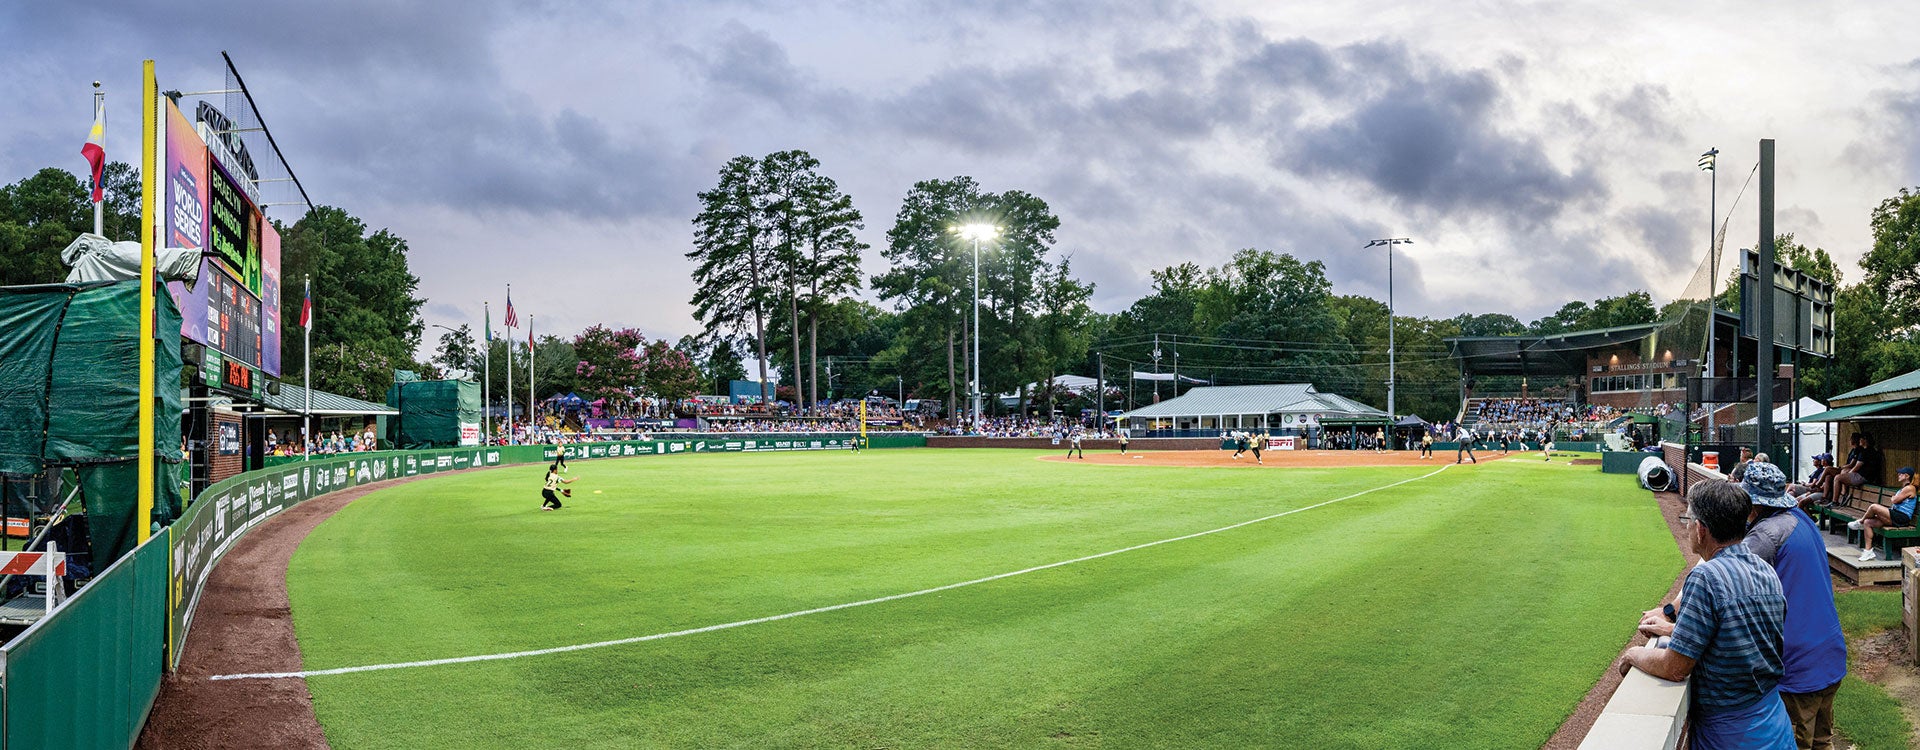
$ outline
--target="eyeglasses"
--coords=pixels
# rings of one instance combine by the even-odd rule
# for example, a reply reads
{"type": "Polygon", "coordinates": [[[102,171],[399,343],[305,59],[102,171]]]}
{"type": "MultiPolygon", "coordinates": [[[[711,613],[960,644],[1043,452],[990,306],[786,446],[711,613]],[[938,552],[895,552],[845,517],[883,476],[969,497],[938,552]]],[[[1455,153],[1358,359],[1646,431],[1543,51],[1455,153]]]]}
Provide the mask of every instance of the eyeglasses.
{"type": "Polygon", "coordinates": [[[1678,517],[1678,519],[1683,525],[1691,523],[1696,520],[1693,516],[1687,514],[1683,514],[1678,517]]]}

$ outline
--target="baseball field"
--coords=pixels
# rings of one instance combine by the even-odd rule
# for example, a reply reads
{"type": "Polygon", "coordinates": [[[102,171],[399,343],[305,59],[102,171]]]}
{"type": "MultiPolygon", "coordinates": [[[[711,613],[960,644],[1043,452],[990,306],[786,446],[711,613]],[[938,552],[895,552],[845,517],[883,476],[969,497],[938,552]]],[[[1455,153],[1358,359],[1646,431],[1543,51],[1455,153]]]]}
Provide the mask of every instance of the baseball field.
{"type": "Polygon", "coordinates": [[[1533,747],[1550,737],[1619,651],[1640,609],[1660,600],[1682,563],[1651,496],[1631,479],[1531,454],[1464,467],[1441,461],[1385,467],[1196,467],[1043,461],[1031,450],[924,450],[697,456],[576,462],[565,509],[539,512],[540,465],[458,474],[374,491],[324,522],[297,548],[287,578],[300,650],[319,720],[333,748],[438,747],[1533,747]]]}

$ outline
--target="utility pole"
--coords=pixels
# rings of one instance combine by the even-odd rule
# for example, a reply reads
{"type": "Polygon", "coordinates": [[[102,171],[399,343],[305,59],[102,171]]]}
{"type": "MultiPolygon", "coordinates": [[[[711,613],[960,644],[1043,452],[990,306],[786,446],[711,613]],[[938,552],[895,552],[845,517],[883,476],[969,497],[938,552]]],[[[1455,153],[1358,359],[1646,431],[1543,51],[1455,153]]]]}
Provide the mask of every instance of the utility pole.
{"type": "Polygon", "coordinates": [[[1177,345],[1177,334],[1170,336],[1170,344],[1172,348],[1172,357],[1173,361],[1172,372],[1173,377],[1172,382],[1172,396],[1177,399],[1180,395],[1179,356],[1177,345]]]}
{"type": "Polygon", "coordinates": [[[1097,366],[1096,389],[1096,411],[1099,424],[1104,428],[1106,424],[1106,419],[1104,411],[1104,358],[1103,353],[1096,352],[1097,366]]]}
{"type": "Polygon", "coordinates": [[[1758,252],[1759,264],[1754,281],[1757,287],[1750,296],[1755,301],[1756,319],[1754,330],[1758,341],[1756,367],[1758,385],[1756,453],[1770,451],[1773,438],[1773,420],[1774,348],[1776,340],[1774,327],[1775,249],[1774,226],[1775,194],[1775,140],[1763,138],[1760,142],[1759,169],[1760,191],[1758,252]]]}
{"type": "Polygon", "coordinates": [[[1154,381],[1154,403],[1159,403],[1160,397],[1158,382],[1160,382],[1157,376],[1160,374],[1160,362],[1162,355],[1162,350],[1160,344],[1160,335],[1156,333],[1152,355],[1155,376],[1154,381]]]}

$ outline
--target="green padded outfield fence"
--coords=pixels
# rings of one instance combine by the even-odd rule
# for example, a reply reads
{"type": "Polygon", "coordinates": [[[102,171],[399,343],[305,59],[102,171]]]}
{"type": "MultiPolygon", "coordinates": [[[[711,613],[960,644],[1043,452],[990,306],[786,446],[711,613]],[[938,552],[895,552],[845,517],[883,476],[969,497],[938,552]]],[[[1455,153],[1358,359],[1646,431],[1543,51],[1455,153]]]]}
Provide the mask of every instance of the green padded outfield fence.
{"type": "Polygon", "coordinates": [[[12,750],[70,748],[125,750],[135,741],[159,692],[164,660],[169,535],[164,529],[97,576],[58,609],[0,649],[0,660],[4,661],[4,694],[0,698],[4,711],[4,747],[12,750]]]}

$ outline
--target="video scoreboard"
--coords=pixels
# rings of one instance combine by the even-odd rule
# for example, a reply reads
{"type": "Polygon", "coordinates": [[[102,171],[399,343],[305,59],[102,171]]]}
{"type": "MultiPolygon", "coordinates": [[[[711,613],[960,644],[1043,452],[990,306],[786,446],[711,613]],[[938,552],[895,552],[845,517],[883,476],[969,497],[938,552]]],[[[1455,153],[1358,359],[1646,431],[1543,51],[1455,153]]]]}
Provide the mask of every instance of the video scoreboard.
{"type": "Polygon", "coordinates": [[[204,384],[223,390],[258,395],[265,376],[280,375],[280,237],[262,211],[248,161],[225,119],[217,110],[202,101],[191,123],[174,102],[165,102],[166,183],[161,190],[167,222],[166,242],[171,246],[204,251],[198,282],[190,288],[178,281],[167,286],[182,314],[182,338],[204,346],[204,356],[197,364],[204,384]]]}

